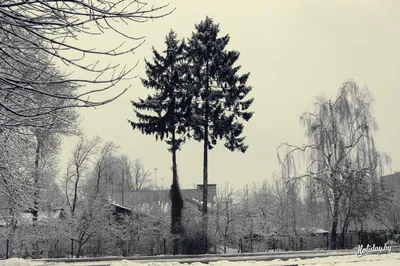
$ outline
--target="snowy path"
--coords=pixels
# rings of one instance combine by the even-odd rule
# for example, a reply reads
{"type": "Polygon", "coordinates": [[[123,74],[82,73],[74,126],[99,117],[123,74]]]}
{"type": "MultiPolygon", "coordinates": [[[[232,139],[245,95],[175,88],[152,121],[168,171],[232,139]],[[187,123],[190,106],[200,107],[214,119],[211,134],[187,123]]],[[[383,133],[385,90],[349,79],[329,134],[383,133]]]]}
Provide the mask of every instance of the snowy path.
{"type": "MultiPolygon", "coordinates": [[[[318,257],[336,256],[345,255],[353,255],[356,251],[356,249],[352,250],[344,250],[328,251],[324,250],[304,251],[272,252],[254,253],[221,254],[184,255],[174,255],[176,256],[168,255],[148,256],[120,257],[105,257],[83,258],[71,258],[49,259],[43,259],[37,260],[42,262],[61,263],[65,263],[98,262],[105,262],[126,260],[140,262],[152,262],[156,261],[165,262],[179,262],[184,263],[201,262],[205,263],[226,260],[233,261],[241,261],[256,260],[269,261],[277,259],[286,259],[297,258],[306,259],[318,257]]],[[[400,252],[400,248],[393,247],[391,252],[400,252]]]]}
{"type": "MultiPolygon", "coordinates": [[[[296,258],[282,258],[285,260],[276,259],[269,261],[257,261],[261,257],[255,257],[247,258],[247,261],[230,261],[224,260],[209,262],[208,265],[212,266],[272,266],[295,265],[329,266],[333,265],[338,266],[387,266],[400,265],[400,253],[391,253],[393,254],[375,255],[367,255],[362,257],[358,257],[354,255],[334,256],[304,259],[296,258]]],[[[19,259],[10,259],[8,260],[0,261],[0,266],[50,266],[54,265],[59,266],[190,266],[204,266],[208,264],[200,262],[186,263],[181,263],[170,261],[163,261],[151,262],[122,260],[105,262],[100,261],[96,262],[85,262],[61,263],[34,261],[19,259]]],[[[235,258],[229,258],[230,260],[235,258]]]]}

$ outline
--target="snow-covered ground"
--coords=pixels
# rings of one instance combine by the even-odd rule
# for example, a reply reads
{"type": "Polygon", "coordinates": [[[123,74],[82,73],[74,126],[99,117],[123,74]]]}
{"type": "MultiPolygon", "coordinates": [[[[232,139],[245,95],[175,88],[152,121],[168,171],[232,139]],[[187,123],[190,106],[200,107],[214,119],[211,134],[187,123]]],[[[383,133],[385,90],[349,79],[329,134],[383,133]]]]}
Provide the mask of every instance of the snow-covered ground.
{"type": "MultiPolygon", "coordinates": [[[[214,266],[268,266],[299,265],[326,266],[330,265],[341,266],[389,266],[400,265],[400,253],[391,253],[393,254],[377,255],[369,255],[362,257],[358,257],[354,255],[348,256],[335,256],[322,258],[306,259],[302,260],[298,259],[291,259],[283,261],[282,260],[264,261],[236,261],[238,262],[226,261],[211,262],[207,265],[214,266]]],[[[156,262],[142,264],[135,262],[123,260],[118,262],[111,262],[110,265],[113,266],[180,266],[205,266],[208,264],[200,263],[182,263],[184,264],[170,262],[166,263],[156,262]]]]}
{"type": "Polygon", "coordinates": [[[346,256],[335,256],[322,258],[304,259],[305,260],[297,259],[282,260],[262,261],[235,261],[237,262],[229,261],[225,261],[211,262],[207,264],[201,263],[191,263],[161,262],[141,263],[124,260],[116,262],[110,262],[110,266],[182,266],[207,266],[205,265],[214,266],[268,266],[299,265],[326,266],[330,265],[341,266],[389,266],[400,265],[400,253],[391,253],[393,254],[375,255],[367,255],[362,257],[358,257],[354,255],[346,256]]]}
{"type": "MultiPolygon", "coordinates": [[[[305,260],[297,259],[282,260],[262,261],[243,261],[231,262],[222,260],[217,262],[211,262],[207,265],[214,266],[272,266],[295,265],[326,266],[330,265],[341,266],[389,266],[400,265],[400,253],[390,253],[392,254],[373,255],[369,255],[358,257],[354,255],[338,256],[334,256],[322,258],[304,259],[305,260]]],[[[62,263],[46,263],[38,261],[32,261],[15,258],[11,259],[0,261],[0,266],[49,266],[53,265],[60,266],[72,266],[76,265],[83,266],[98,266],[102,265],[119,266],[197,266],[205,266],[208,264],[200,263],[190,263],[164,262],[143,262],[143,263],[125,260],[102,262],[88,262],[70,263],[66,264],[62,263]]]]}

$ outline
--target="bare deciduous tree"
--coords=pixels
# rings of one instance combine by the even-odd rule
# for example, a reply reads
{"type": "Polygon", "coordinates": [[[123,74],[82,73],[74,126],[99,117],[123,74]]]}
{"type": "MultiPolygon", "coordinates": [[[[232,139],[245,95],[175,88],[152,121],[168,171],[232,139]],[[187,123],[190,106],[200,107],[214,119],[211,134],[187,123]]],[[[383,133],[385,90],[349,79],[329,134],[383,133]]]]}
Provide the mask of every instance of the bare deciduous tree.
{"type": "Polygon", "coordinates": [[[8,250],[6,256],[10,256],[15,243],[14,239],[19,218],[20,213],[29,209],[34,199],[34,188],[32,180],[33,164],[32,159],[34,156],[34,149],[35,145],[30,135],[20,134],[17,132],[5,129],[0,132],[0,140],[2,144],[0,147],[0,201],[3,214],[6,218],[6,235],[8,250]]]}
{"type": "MultiPolygon", "coordinates": [[[[128,67],[105,60],[132,54],[144,41],[144,37],[134,37],[120,26],[116,29],[116,23],[123,22],[126,26],[137,23],[141,23],[170,14],[173,10],[169,9],[167,4],[155,6],[145,2],[136,0],[120,1],[107,0],[94,2],[89,0],[57,1],[23,1],[12,0],[0,2],[0,126],[15,127],[26,126],[45,127],[48,121],[42,117],[62,109],[76,107],[93,107],[106,104],[116,99],[130,87],[123,88],[113,96],[100,100],[98,95],[116,86],[120,82],[134,77],[131,72],[138,64],[128,67]],[[94,47],[85,47],[85,41],[80,41],[81,37],[90,36],[94,38],[105,33],[115,34],[123,38],[122,43],[112,43],[112,48],[102,50],[94,47]],[[77,70],[85,78],[79,78],[74,74],[77,70]],[[84,91],[79,89],[92,84],[92,88],[86,87],[84,91]],[[66,69],[60,70],[63,65],[66,69]]],[[[112,36],[109,40],[116,40],[112,36]]]]}
{"type": "Polygon", "coordinates": [[[71,215],[74,216],[78,199],[78,190],[81,179],[83,178],[88,169],[88,165],[93,156],[96,154],[99,145],[101,141],[100,138],[96,137],[92,140],[88,140],[85,136],[81,136],[78,143],[73,151],[72,156],[68,164],[66,177],[65,184],[65,190],[67,201],[70,208],[71,215]]]}
{"type": "Polygon", "coordinates": [[[113,157],[113,154],[117,151],[118,147],[114,142],[106,142],[99,152],[95,167],[96,175],[96,193],[99,193],[101,179],[105,179],[105,182],[107,188],[108,178],[108,171],[114,165],[115,161],[113,157]]]}
{"type": "Polygon", "coordinates": [[[133,173],[132,175],[133,170],[132,167],[132,163],[128,156],[124,154],[119,157],[119,162],[121,170],[121,191],[123,192],[129,188],[130,183],[129,183],[132,179],[133,173]]]}
{"type": "Polygon", "coordinates": [[[146,169],[140,160],[138,158],[136,159],[135,159],[132,165],[132,178],[130,181],[130,186],[132,190],[139,190],[145,187],[149,182],[149,178],[151,174],[150,169],[146,169]]]}
{"type": "Polygon", "coordinates": [[[337,230],[339,222],[340,203],[345,195],[345,190],[350,184],[350,172],[362,177],[368,184],[373,184],[382,173],[384,164],[389,162],[388,157],[377,152],[374,145],[374,132],[377,128],[376,123],[372,115],[372,97],[367,88],[360,88],[355,82],[350,80],[343,84],[336,99],[332,101],[323,96],[316,99],[314,112],[305,112],[301,118],[309,143],[300,147],[285,143],[278,148],[278,158],[281,162],[283,175],[287,182],[298,180],[305,177],[309,178],[309,189],[319,192],[319,196],[325,200],[331,217],[331,248],[337,249],[337,230]],[[304,175],[297,175],[294,153],[307,153],[306,168],[304,175]]]}
{"type": "MultiPolygon", "coordinates": [[[[385,183],[384,190],[386,193],[386,201],[377,208],[378,211],[374,212],[376,220],[382,224],[389,230],[392,235],[397,235],[399,238],[400,230],[400,194],[398,189],[394,189],[389,187],[385,183]]],[[[400,240],[398,237],[397,241],[400,240]]]]}
{"type": "Polygon", "coordinates": [[[234,202],[237,191],[228,184],[230,183],[226,183],[224,189],[220,192],[218,194],[216,198],[216,208],[215,213],[212,217],[215,223],[217,233],[220,239],[222,239],[223,247],[223,251],[226,255],[227,249],[227,244],[234,236],[235,211],[234,202]]]}
{"type": "Polygon", "coordinates": [[[272,180],[266,180],[259,184],[252,185],[251,198],[254,205],[254,211],[258,222],[257,225],[260,234],[261,233],[265,236],[278,233],[282,236],[289,236],[292,241],[290,244],[294,250],[296,249],[297,237],[297,230],[300,225],[299,218],[301,210],[301,205],[299,201],[297,192],[293,187],[294,184],[286,182],[280,175],[273,173],[272,180]]]}
{"type": "MultiPolygon", "coordinates": [[[[51,57],[39,50],[27,49],[20,51],[14,51],[13,42],[21,43],[14,37],[7,38],[2,33],[0,28],[0,39],[5,46],[1,51],[4,56],[0,60],[1,71],[0,72],[0,125],[3,127],[13,128],[24,127],[51,127],[52,118],[52,113],[56,112],[60,113],[64,109],[68,109],[74,105],[72,100],[75,96],[76,86],[71,82],[51,83],[51,79],[62,79],[64,78],[60,71],[55,65],[50,62],[51,57]],[[26,80],[32,80],[36,83],[32,85],[21,85],[26,80]],[[24,57],[24,59],[13,61],[12,58],[17,58],[24,57]],[[60,97],[53,97],[50,95],[64,95],[64,98],[60,97]],[[46,65],[40,66],[41,61],[47,62],[46,65]],[[11,84],[8,79],[12,79],[17,80],[11,84]]],[[[74,113],[70,111],[64,113],[65,118],[58,116],[57,123],[69,123],[74,113]]]]}

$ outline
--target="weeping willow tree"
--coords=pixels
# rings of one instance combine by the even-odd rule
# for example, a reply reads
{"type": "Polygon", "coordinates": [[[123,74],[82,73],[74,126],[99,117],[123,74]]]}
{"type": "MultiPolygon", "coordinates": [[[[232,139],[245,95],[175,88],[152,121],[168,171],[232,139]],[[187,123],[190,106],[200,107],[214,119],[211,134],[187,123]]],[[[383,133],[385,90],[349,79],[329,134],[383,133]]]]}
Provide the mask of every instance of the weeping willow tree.
{"type": "Polygon", "coordinates": [[[306,112],[301,116],[300,121],[305,130],[305,134],[308,140],[308,145],[296,146],[286,143],[282,144],[278,149],[278,158],[282,166],[284,175],[288,183],[306,179],[307,183],[306,198],[310,198],[309,202],[321,202],[321,198],[326,203],[331,237],[330,243],[331,249],[337,249],[337,231],[341,223],[342,239],[348,228],[350,222],[368,216],[368,207],[370,211],[381,197],[377,183],[379,177],[390,160],[388,156],[380,153],[376,149],[374,141],[374,135],[378,127],[373,115],[373,98],[367,87],[361,87],[352,80],[348,80],[340,87],[337,98],[332,101],[323,95],[315,99],[313,112],[306,112]],[[305,171],[301,175],[295,166],[305,162],[305,171]],[[299,162],[299,157],[295,153],[304,155],[303,161],[299,162]]]}

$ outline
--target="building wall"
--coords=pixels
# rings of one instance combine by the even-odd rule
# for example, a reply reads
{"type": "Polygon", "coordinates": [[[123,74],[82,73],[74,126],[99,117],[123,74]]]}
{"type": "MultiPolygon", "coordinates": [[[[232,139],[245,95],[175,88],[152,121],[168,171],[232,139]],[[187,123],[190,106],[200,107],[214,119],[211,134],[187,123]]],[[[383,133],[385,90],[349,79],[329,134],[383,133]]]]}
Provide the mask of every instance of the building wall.
{"type": "MultiPolygon", "coordinates": [[[[171,192],[168,190],[141,190],[139,191],[124,191],[124,193],[121,191],[113,193],[110,197],[118,204],[129,207],[135,204],[142,203],[168,202],[170,202],[169,193],[171,192]]],[[[203,193],[203,185],[198,185],[196,189],[181,189],[181,192],[183,200],[188,199],[193,199],[200,202],[202,201],[203,193]]],[[[216,196],[216,184],[208,184],[208,201],[212,204],[216,196]]]]}
{"type": "Polygon", "coordinates": [[[400,172],[394,174],[383,176],[381,178],[381,182],[384,188],[392,190],[398,192],[400,192],[400,172]]]}

